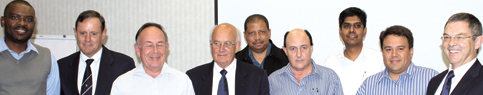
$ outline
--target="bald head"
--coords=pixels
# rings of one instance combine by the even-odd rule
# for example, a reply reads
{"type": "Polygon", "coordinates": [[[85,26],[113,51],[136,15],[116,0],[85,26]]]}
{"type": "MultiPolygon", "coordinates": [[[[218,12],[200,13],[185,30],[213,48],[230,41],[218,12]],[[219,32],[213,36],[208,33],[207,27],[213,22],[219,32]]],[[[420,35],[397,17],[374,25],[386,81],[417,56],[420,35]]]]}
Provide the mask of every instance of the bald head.
{"type": "Polygon", "coordinates": [[[301,35],[305,37],[307,37],[310,42],[310,45],[313,45],[313,43],[311,35],[307,30],[302,30],[304,29],[296,28],[298,29],[294,29],[285,33],[284,38],[284,46],[287,46],[287,39],[289,35],[296,35],[301,36],[301,35]]]}
{"type": "Polygon", "coordinates": [[[234,26],[232,24],[226,23],[221,23],[223,24],[216,25],[213,29],[210,35],[210,42],[213,38],[213,34],[215,34],[215,32],[232,32],[232,33],[237,35],[235,35],[236,37],[236,42],[240,42],[241,38],[240,40],[240,35],[238,29],[234,26]]]}

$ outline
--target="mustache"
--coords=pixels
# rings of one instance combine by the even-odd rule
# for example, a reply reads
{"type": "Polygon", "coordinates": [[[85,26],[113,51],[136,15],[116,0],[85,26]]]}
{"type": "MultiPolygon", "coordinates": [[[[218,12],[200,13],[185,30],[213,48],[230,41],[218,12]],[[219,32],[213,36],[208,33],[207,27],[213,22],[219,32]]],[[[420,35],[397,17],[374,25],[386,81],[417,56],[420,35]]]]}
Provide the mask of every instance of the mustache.
{"type": "Polygon", "coordinates": [[[259,43],[263,43],[265,42],[259,39],[257,39],[253,42],[251,43],[254,44],[259,43]]]}

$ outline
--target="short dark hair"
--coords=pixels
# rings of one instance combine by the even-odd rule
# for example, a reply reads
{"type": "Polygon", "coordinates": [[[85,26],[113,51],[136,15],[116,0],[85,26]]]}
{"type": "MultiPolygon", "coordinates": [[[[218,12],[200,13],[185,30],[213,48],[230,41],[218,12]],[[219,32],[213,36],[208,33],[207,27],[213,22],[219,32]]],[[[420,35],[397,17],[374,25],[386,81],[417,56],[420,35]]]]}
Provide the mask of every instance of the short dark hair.
{"type": "MultiPolygon", "coordinates": [[[[310,45],[313,45],[312,37],[310,33],[306,30],[304,30],[307,35],[308,36],[310,41],[310,45]]],[[[290,32],[291,31],[287,31],[284,36],[284,46],[286,46],[286,41],[287,37],[290,32]]]]}
{"type": "Polygon", "coordinates": [[[78,17],[75,24],[75,28],[77,29],[77,23],[84,21],[85,19],[92,18],[98,18],[100,22],[101,26],[101,32],[103,32],[105,28],[105,20],[103,16],[98,12],[94,10],[89,10],[82,12],[78,17]]]}
{"type": "Polygon", "coordinates": [[[469,28],[470,28],[473,35],[473,40],[477,39],[474,37],[477,36],[481,36],[482,34],[482,25],[480,21],[473,15],[468,13],[457,13],[453,15],[448,19],[448,20],[445,25],[445,29],[447,25],[447,24],[453,22],[460,21],[464,21],[468,23],[469,24],[469,28]]]}
{"type": "Polygon", "coordinates": [[[359,17],[359,19],[360,19],[362,23],[364,28],[366,27],[367,16],[365,12],[359,8],[355,7],[350,7],[346,9],[341,12],[339,16],[339,28],[342,28],[342,25],[346,18],[348,17],[355,16],[359,17]]]}
{"type": "Polygon", "coordinates": [[[168,38],[167,34],[163,29],[163,28],[160,24],[149,22],[147,23],[146,23],[143,25],[141,27],[137,32],[135,38],[136,44],[137,42],[137,40],[139,36],[143,29],[144,30],[146,28],[153,26],[158,28],[162,31],[163,35],[164,33],[165,41],[168,42],[168,38]]]}
{"type": "Polygon", "coordinates": [[[380,39],[380,46],[382,50],[383,48],[383,42],[385,38],[389,35],[403,36],[406,37],[409,44],[409,48],[413,48],[414,39],[411,31],[407,28],[403,26],[398,25],[394,25],[394,26],[389,27],[385,30],[380,33],[379,41],[380,39]]]}
{"type": "Polygon", "coordinates": [[[30,5],[32,4],[28,4],[30,3],[24,0],[14,0],[12,1],[6,5],[6,6],[4,10],[4,17],[5,15],[7,10],[10,5],[14,3],[18,3],[26,5],[32,8],[33,10],[33,6],[30,5]]]}
{"type": "Polygon", "coordinates": [[[266,17],[260,14],[252,14],[254,15],[250,15],[245,21],[244,26],[244,31],[247,31],[247,24],[250,23],[256,22],[257,21],[261,21],[259,20],[263,21],[266,25],[267,29],[271,29],[269,27],[269,23],[266,17]]]}

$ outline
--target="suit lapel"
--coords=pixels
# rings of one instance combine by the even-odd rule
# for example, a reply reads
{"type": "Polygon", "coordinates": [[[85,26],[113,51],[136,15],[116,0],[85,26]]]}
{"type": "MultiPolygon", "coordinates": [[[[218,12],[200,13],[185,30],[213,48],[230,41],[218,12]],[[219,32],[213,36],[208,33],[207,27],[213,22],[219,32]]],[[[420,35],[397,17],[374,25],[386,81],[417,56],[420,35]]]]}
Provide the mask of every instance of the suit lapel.
{"type": "Polygon", "coordinates": [[[448,69],[444,71],[433,78],[428,85],[429,86],[427,90],[428,95],[433,95],[436,91],[441,83],[443,79],[446,75],[448,73],[448,69]]]}
{"type": "Polygon", "coordinates": [[[201,73],[203,74],[201,78],[202,81],[200,85],[199,86],[201,87],[196,87],[194,88],[198,88],[202,89],[198,91],[202,91],[201,94],[202,95],[212,95],[213,83],[213,70],[214,62],[213,60],[210,64],[209,62],[208,69],[205,69],[207,70],[201,73]]]}
{"type": "Polygon", "coordinates": [[[74,60],[70,63],[68,65],[69,69],[67,69],[71,71],[68,71],[67,78],[68,76],[67,80],[65,80],[68,85],[69,83],[69,86],[70,92],[64,92],[66,93],[70,93],[76,95],[74,94],[79,94],[80,91],[78,90],[77,83],[78,77],[77,79],[78,75],[78,70],[80,54],[80,51],[76,52],[76,53],[74,57],[74,60]]]}
{"type": "Polygon", "coordinates": [[[246,86],[248,82],[247,77],[247,72],[245,68],[241,65],[245,63],[239,63],[241,62],[237,60],[235,80],[235,94],[238,95],[245,95],[246,91],[246,86]]]}
{"type": "Polygon", "coordinates": [[[101,57],[100,62],[99,70],[97,79],[96,90],[95,95],[99,94],[106,93],[101,91],[111,91],[106,89],[111,85],[107,84],[110,83],[110,78],[111,80],[112,75],[110,71],[111,67],[111,64],[113,64],[114,60],[110,51],[111,50],[109,50],[103,46],[102,47],[103,49],[101,57]]]}
{"type": "Polygon", "coordinates": [[[480,70],[482,67],[477,58],[476,62],[470,67],[470,68],[462,78],[455,88],[451,94],[460,94],[462,95],[466,93],[471,89],[473,85],[477,84],[481,81],[475,80],[479,75],[480,71],[480,70]]]}

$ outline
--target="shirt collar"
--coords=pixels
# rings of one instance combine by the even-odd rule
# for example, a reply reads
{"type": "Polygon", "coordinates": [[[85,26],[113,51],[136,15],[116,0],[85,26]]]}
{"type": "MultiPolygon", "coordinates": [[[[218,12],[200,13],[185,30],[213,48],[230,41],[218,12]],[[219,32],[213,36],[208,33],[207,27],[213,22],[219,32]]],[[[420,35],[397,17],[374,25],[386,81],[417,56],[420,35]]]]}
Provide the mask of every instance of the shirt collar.
{"type": "MultiPolygon", "coordinates": [[[[8,50],[10,52],[14,52],[10,49],[9,49],[5,42],[5,36],[1,39],[0,44],[0,52],[2,52],[6,50],[8,50]]],[[[30,41],[30,39],[27,43],[27,49],[24,51],[22,52],[26,52],[35,51],[36,53],[40,53],[38,51],[33,45],[30,41]]]]}
{"type": "MultiPolygon", "coordinates": [[[[413,74],[414,76],[416,72],[417,74],[418,72],[413,71],[414,69],[414,65],[412,61],[406,70],[404,74],[401,74],[399,79],[401,79],[401,75],[402,76],[406,75],[408,77],[406,78],[411,78],[413,74]]],[[[383,70],[383,75],[378,78],[379,79],[378,82],[380,82],[384,79],[388,79],[391,80],[393,79],[389,76],[387,68],[385,68],[384,72],[383,70]]]]}
{"type": "Polygon", "coordinates": [[[450,65],[450,67],[448,71],[448,72],[453,70],[455,75],[456,74],[463,74],[464,75],[475,62],[476,60],[476,56],[475,58],[470,61],[471,62],[466,63],[463,65],[455,69],[454,70],[452,69],[452,65],[450,65]]]}
{"type": "MultiPolygon", "coordinates": [[[[162,70],[160,74],[155,78],[157,78],[163,75],[168,74],[172,74],[173,72],[171,68],[165,61],[163,64],[163,65],[162,69],[160,70],[162,70]]],[[[143,64],[142,61],[139,65],[139,66],[136,67],[134,73],[144,74],[148,76],[149,76],[145,71],[144,66],[143,68],[143,64]]]]}
{"type": "MultiPolygon", "coordinates": [[[[311,60],[312,63],[313,67],[312,65],[312,70],[310,74],[309,75],[315,74],[316,75],[322,76],[322,73],[318,70],[316,70],[321,68],[319,68],[314,64],[316,64],[312,58],[311,60]]],[[[285,68],[280,69],[282,72],[279,74],[288,74],[290,76],[294,76],[294,75],[291,69],[290,68],[290,63],[288,63],[285,68]]]]}
{"type": "MultiPolygon", "coordinates": [[[[265,57],[269,55],[271,51],[272,44],[270,43],[269,42],[267,49],[267,51],[265,57]]],[[[248,51],[248,53],[250,58],[254,59],[254,57],[252,53],[250,48],[248,48],[249,53],[248,51]]]]}
{"type": "MultiPolygon", "coordinates": [[[[94,59],[94,61],[100,61],[103,49],[102,47],[98,52],[93,55],[92,58],[87,57],[82,51],[80,53],[80,57],[83,62],[84,62],[88,59],[94,59]]],[[[95,63],[99,63],[97,62],[93,62],[93,64],[95,63]]]]}
{"type": "MultiPolygon", "coordinates": [[[[235,69],[237,60],[235,57],[231,64],[226,67],[225,70],[228,72],[226,73],[234,72],[233,69],[235,69]]],[[[219,64],[216,62],[214,62],[214,70],[218,72],[222,71],[223,69],[223,68],[216,64],[219,64]]]]}
{"type": "MultiPolygon", "coordinates": [[[[363,57],[366,58],[368,57],[366,56],[371,56],[367,53],[365,53],[367,49],[366,48],[364,45],[361,50],[361,52],[358,56],[356,60],[363,57]]],[[[342,51],[340,52],[339,57],[340,58],[345,58],[344,54],[344,50],[347,48],[344,46],[342,51]]]]}

